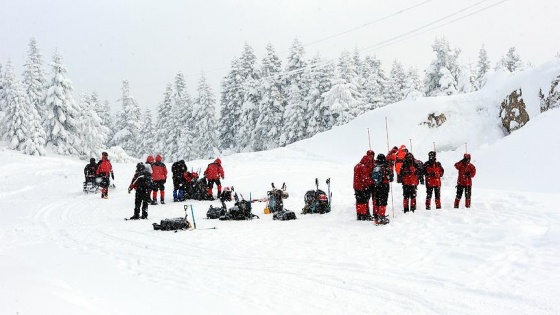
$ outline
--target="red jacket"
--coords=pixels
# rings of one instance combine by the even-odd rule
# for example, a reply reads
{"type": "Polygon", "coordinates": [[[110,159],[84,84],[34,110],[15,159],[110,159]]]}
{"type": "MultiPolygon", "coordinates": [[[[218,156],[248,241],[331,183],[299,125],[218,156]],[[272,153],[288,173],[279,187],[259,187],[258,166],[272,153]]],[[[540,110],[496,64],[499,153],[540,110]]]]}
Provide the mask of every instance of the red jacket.
{"type": "Polygon", "coordinates": [[[195,172],[191,172],[185,171],[183,175],[183,177],[187,182],[188,183],[192,182],[192,181],[197,179],[198,178],[198,174],[195,172]]]}
{"type": "Polygon", "coordinates": [[[409,165],[405,165],[404,162],[400,170],[402,172],[400,173],[402,180],[402,184],[408,186],[417,186],[419,182],[418,176],[417,174],[418,170],[414,164],[409,165]]]}
{"type": "Polygon", "coordinates": [[[371,178],[371,174],[373,170],[373,163],[372,156],[364,155],[361,160],[354,168],[354,174],[353,189],[359,191],[364,190],[372,186],[374,183],[373,179],[371,178]]]}
{"type": "Polygon", "coordinates": [[[440,187],[441,185],[441,178],[444,174],[444,170],[440,162],[436,161],[427,161],[424,165],[425,178],[427,187],[440,187]]]}
{"type": "Polygon", "coordinates": [[[218,178],[224,179],[224,171],[221,165],[221,161],[219,158],[215,160],[215,162],[209,164],[207,168],[204,172],[205,177],[209,180],[215,180],[220,179],[218,178]]]}
{"type": "Polygon", "coordinates": [[[105,177],[109,177],[109,174],[113,172],[111,163],[110,162],[106,157],[102,157],[102,159],[100,162],[98,168],[97,166],[96,174],[99,175],[104,175],[105,177]]]}
{"type": "Polygon", "coordinates": [[[474,165],[469,162],[465,162],[462,160],[456,163],[455,162],[455,167],[458,171],[458,175],[457,184],[463,186],[472,186],[472,177],[474,177],[476,173],[476,169],[474,165]]]}
{"type": "Polygon", "coordinates": [[[165,164],[161,162],[156,162],[152,164],[152,177],[153,181],[165,181],[167,178],[167,169],[165,164]]]}
{"type": "Polygon", "coordinates": [[[404,161],[404,159],[408,151],[407,149],[406,151],[406,146],[402,145],[401,145],[396,155],[395,168],[396,173],[400,175],[402,165],[404,161]]]}

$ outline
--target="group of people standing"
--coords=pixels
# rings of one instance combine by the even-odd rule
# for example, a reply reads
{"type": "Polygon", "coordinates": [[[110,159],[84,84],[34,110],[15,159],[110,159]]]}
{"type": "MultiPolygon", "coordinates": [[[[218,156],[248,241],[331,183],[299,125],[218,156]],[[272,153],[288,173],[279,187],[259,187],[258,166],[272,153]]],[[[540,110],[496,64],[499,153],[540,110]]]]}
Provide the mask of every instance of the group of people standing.
{"type": "MultiPolygon", "coordinates": [[[[370,150],[364,155],[359,163],[354,167],[354,176],[353,187],[355,191],[357,220],[373,220],[377,224],[387,224],[388,220],[385,214],[390,186],[394,179],[394,173],[397,173],[397,182],[402,184],[403,196],[403,213],[414,212],[417,207],[416,201],[418,184],[426,185],[426,193],[425,210],[431,210],[432,193],[434,196],[436,209],[441,209],[441,178],[444,174],[444,169],[441,164],[436,158],[436,152],[431,150],[428,154],[428,160],[424,163],[414,157],[403,144],[400,148],[395,146],[387,155],[379,154],[374,159],[374,152],[370,150]],[[373,202],[373,216],[370,212],[369,204],[370,197],[373,202]]],[[[454,166],[458,171],[457,190],[453,208],[458,208],[464,191],[465,194],[465,207],[469,209],[471,204],[472,180],[476,173],[476,167],[470,163],[471,155],[465,152],[462,160],[457,162],[454,166]]]]}

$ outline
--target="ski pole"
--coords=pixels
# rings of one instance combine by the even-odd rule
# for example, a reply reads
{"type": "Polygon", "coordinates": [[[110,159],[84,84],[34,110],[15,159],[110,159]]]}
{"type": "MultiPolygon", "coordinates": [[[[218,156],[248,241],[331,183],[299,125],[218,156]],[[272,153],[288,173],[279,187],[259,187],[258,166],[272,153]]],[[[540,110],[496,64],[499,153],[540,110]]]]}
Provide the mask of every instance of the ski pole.
{"type": "Polygon", "coordinates": [[[193,218],[193,221],[194,229],[196,229],[196,225],[194,213],[192,204],[191,206],[190,204],[191,213],[193,218]]]}
{"type": "MultiPolygon", "coordinates": [[[[392,217],[394,220],[394,203],[393,194],[392,183],[391,181],[389,182],[390,186],[392,212],[392,217]]],[[[388,124],[387,117],[385,117],[386,125],[386,131],[387,147],[389,151],[389,141],[388,124]]],[[[393,172],[393,167],[391,167],[391,172],[393,172]]],[[[396,160],[395,161],[396,163],[396,160]]]]}

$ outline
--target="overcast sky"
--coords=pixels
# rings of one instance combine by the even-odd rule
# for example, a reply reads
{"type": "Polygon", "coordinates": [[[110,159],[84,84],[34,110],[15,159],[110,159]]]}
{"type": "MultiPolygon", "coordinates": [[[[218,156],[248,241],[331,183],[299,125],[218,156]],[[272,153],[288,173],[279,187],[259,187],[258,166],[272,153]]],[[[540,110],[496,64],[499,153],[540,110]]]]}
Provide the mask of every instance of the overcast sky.
{"type": "Polygon", "coordinates": [[[219,101],[219,84],[228,71],[231,60],[239,56],[245,43],[252,45],[260,62],[268,42],[273,43],[284,64],[291,43],[296,37],[304,44],[316,42],[305,47],[307,57],[311,59],[318,51],[324,58],[336,58],[343,49],[352,51],[357,47],[363,55],[378,55],[387,71],[395,57],[406,66],[414,66],[423,71],[433,59],[431,46],[436,36],[445,36],[453,47],[462,48],[462,61],[475,62],[482,43],[487,48],[492,64],[511,47],[515,46],[522,58],[536,64],[553,58],[560,49],[560,40],[558,36],[559,2],[550,0],[510,0],[500,4],[504,0],[401,0],[397,1],[351,0],[175,0],[146,1],[134,0],[12,0],[0,0],[0,63],[5,64],[9,58],[15,66],[18,73],[22,73],[30,37],[35,37],[48,65],[56,48],[62,53],[78,99],[80,93],[96,91],[116,109],[122,80],[129,79],[132,93],[142,108],[154,108],[162,99],[166,83],[172,81],[177,72],[183,72],[187,76],[189,93],[194,96],[200,73],[205,72],[219,101]],[[417,30],[424,33],[413,37],[401,36],[427,25],[431,26],[417,30]],[[428,29],[461,17],[465,18],[435,29],[428,29]],[[378,45],[393,38],[404,39],[389,45],[378,45]],[[395,13],[414,6],[399,14],[395,13]]]}

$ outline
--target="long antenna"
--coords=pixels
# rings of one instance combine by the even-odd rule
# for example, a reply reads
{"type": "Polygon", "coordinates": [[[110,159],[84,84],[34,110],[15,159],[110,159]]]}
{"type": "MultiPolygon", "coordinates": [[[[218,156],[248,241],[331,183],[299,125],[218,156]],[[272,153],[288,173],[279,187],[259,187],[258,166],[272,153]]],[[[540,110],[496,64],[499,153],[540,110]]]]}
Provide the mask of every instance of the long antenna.
{"type": "MultiPolygon", "coordinates": [[[[392,210],[392,217],[394,220],[394,202],[393,195],[392,182],[389,182],[390,186],[392,210]]],[[[387,148],[389,152],[389,139],[388,126],[388,122],[387,117],[385,117],[386,126],[386,130],[387,148]]],[[[393,171],[393,166],[390,167],[391,171],[392,173],[393,171]]]]}

